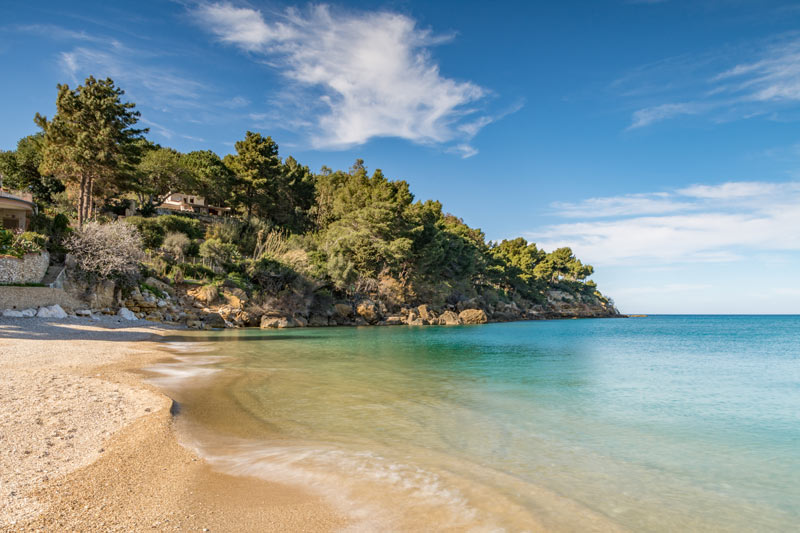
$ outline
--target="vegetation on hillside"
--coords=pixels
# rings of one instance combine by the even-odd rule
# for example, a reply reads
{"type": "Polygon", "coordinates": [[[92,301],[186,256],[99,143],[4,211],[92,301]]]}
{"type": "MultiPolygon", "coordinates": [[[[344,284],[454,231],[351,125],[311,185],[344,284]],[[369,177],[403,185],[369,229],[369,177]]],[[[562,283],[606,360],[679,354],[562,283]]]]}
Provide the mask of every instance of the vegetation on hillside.
{"type": "Polygon", "coordinates": [[[184,153],[145,140],[146,130],[136,128],[139,114],[112,80],[87,79],[84,85],[73,89],[59,84],[56,115],[51,119],[35,116],[43,132],[21,139],[15,151],[0,152],[0,169],[4,187],[30,190],[41,211],[35,227],[48,237],[47,248],[71,249],[84,269],[107,276],[132,277],[130,261],[114,256],[114,239],[119,238],[118,252],[142,261],[141,271],[174,281],[234,286],[287,306],[362,297],[376,298],[390,306],[428,303],[438,307],[476,298],[491,305],[502,301],[528,305],[545,302],[548,289],[556,288],[574,295],[593,295],[605,302],[593,283],[585,280],[594,270],[577,259],[568,247],[547,252],[521,238],[488,243],[482,230],[471,228],[457,216],[444,212],[439,201],[417,201],[405,181],[389,179],[379,168],[371,172],[359,158],[350,169],[334,171],[324,166],[317,174],[291,157],[282,158],[274,139],[249,131],[235,145],[235,153],[221,157],[209,150],[184,153]],[[200,195],[211,204],[231,207],[230,216],[223,218],[187,214],[157,215],[157,208],[171,192],[200,195]],[[138,231],[135,237],[113,224],[103,231],[102,224],[117,218],[131,200],[139,211],[124,222],[138,231]],[[92,258],[93,249],[101,249],[109,264],[92,258]],[[68,216],[77,230],[71,235],[63,222],[68,216]],[[138,242],[147,256],[138,257],[138,242]]]}

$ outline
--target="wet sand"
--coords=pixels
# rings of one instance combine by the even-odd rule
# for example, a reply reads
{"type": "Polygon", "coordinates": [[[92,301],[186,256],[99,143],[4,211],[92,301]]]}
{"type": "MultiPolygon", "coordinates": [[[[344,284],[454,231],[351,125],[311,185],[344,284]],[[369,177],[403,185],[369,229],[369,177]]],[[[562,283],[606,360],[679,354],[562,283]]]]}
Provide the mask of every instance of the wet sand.
{"type": "Polygon", "coordinates": [[[166,359],[153,340],[164,328],[106,320],[99,323],[86,320],[0,319],[0,531],[51,531],[55,530],[108,531],[152,530],[161,531],[332,531],[348,526],[348,521],[317,495],[296,487],[215,472],[203,460],[177,442],[172,400],[144,381],[138,369],[166,359]]]}

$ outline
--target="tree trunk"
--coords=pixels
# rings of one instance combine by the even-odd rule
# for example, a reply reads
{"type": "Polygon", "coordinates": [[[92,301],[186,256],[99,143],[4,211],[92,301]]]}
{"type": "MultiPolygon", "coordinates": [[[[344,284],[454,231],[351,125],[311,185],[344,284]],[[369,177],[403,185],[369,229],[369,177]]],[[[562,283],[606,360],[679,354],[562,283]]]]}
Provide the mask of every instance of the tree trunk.
{"type": "Polygon", "coordinates": [[[78,211],[78,224],[80,228],[85,221],[84,216],[84,208],[86,200],[86,192],[87,176],[82,174],[81,178],[79,194],[78,211]]]}
{"type": "Polygon", "coordinates": [[[86,210],[86,215],[85,219],[87,220],[91,218],[93,205],[93,190],[94,178],[91,174],[88,179],[87,190],[88,188],[87,196],[87,200],[85,208],[86,210]]]}

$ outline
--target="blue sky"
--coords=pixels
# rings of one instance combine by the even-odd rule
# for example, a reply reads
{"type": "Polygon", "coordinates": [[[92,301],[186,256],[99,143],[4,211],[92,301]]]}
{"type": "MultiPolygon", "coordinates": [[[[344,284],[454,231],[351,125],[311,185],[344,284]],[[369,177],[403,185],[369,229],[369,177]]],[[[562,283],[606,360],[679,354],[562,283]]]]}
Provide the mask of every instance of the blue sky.
{"type": "Polygon", "coordinates": [[[799,313],[800,304],[800,106],[800,5],[790,2],[727,0],[691,1],[618,0],[575,2],[389,2],[306,4],[271,2],[28,2],[8,0],[0,6],[0,60],[3,76],[0,104],[0,149],[12,149],[19,137],[35,132],[34,113],[53,114],[56,83],[78,84],[89,74],[112,77],[137,106],[153,140],[182,150],[211,149],[224,156],[248,129],[272,135],[284,156],[292,155],[312,168],[348,168],[357,157],[391,177],[408,180],[418,199],[434,198],[495,240],[523,235],[548,249],[565,244],[597,269],[594,278],[625,313],[799,313]]]}

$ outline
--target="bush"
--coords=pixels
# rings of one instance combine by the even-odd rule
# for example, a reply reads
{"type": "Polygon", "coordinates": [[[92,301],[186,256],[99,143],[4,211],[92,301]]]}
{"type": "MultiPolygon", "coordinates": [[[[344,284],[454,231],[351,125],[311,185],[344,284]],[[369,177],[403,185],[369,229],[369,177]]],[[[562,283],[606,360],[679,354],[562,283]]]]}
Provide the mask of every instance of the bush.
{"type": "Polygon", "coordinates": [[[164,229],[159,223],[157,218],[146,218],[138,216],[126,217],[125,221],[137,229],[141,237],[143,246],[147,249],[156,250],[163,244],[166,233],[164,229]]]}
{"type": "Polygon", "coordinates": [[[0,229],[0,255],[9,255],[20,258],[29,253],[37,253],[41,252],[43,243],[46,238],[42,235],[36,233],[28,232],[15,236],[12,231],[0,229]]]}
{"type": "Polygon", "coordinates": [[[103,278],[112,277],[127,281],[137,278],[140,271],[140,265],[144,257],[142,250],[142,238],[134,226],[123,222],[114,222],[102,225],[96,222],[88,222],[83,227],[78,229],[67,239],[66,246],[74,258],[78,269],[86,274],[103,278]]]}
{"type": "Polygon", "coordinates": [[[189,237],[182,233],[174,232],[168,234],[165,238],[161,248],[164,252],[168,254],[177,261],[183,261],[190,246],[191,242],[189,237]]]}
{"type": "Polygon", "coordinates": [[[164,229],[165,233],[181,233],[192,239],[202,239],[205,233],[205,229],[201,221],[186,216],[174,215],[164,215],[156,218],[159,225],[164,229]]]}
{"type": "Polygon", "coordinates": [[[41,249],[46,245],[47,241],[47,236],[40,233],[29,231],[27,231],[20,234],[17,238],[17,240],[22,240],[31,242],[37,244],[41,249]]]}
{"type": "Polygon", "coordinates": [[[199,253],[201,257],[210,261],[215,266],[222,267],[240,258],[238,250],[234,244],[228,243],[224,243],[218,239],[213,238],[207,240],[200,245],[199,253]]]}
{"type": "Polygon", "coordinates": [[[197,264],[181,263],[172,271],[180,270],[184,277],[199,280],[212,280],[216,275],[214,271],[201,265],[197,264]]]}

